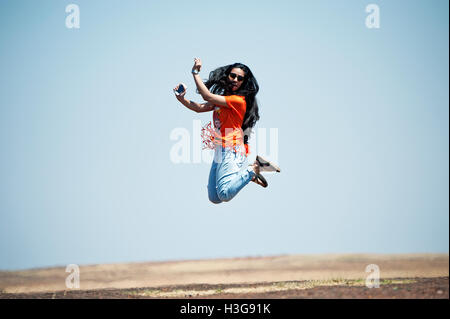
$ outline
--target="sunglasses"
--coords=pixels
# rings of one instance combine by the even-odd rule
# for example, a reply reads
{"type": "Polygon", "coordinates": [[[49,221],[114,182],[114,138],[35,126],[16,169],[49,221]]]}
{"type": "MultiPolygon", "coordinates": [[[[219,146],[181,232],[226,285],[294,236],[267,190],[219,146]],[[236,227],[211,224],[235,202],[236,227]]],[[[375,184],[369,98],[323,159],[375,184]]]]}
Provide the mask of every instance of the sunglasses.
{"type": "Polygon", "coordinates": [[[238,81],[242,81],[244,80],[244,76],[238,75],[234,73],[230,73],[229,76],[233,79],[235,79],[237,76],[238,81]]]}

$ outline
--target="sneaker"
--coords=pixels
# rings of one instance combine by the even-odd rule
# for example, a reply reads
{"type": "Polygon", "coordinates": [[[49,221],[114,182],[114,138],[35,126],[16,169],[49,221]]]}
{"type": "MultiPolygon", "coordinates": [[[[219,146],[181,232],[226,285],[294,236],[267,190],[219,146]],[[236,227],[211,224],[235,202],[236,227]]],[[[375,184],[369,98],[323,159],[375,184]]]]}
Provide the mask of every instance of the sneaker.
{"type": "Polygon", "coordinates": [[[270,172],[272,171],[281,172],[280,168],[273,163],[269,161],[258,155],[256,158],[256,160],[258,163],[260,167],[260,171],[270,172]]]}

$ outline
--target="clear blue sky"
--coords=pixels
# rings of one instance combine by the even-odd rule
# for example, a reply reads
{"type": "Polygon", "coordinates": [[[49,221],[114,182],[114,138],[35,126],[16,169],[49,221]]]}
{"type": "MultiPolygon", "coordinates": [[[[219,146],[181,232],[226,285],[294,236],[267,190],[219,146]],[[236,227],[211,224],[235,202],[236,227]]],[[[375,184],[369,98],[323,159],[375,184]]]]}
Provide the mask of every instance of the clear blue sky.
{"type": "Polygon", "coordinates": [[[449,252],[449,5],[447,0],[422,1],[335,1],[123,1],[51,0],[44,1],[2,0],[0,10],[0,270],[67,265],[289,254],[449,252]],[[255,128],[278,128],[278,160],[282,173],[268,176],[269,186],[266,190],[251,182],[231,202],[215,206],[207,200],[208,163],[174,164],[168,155],[175,142],[168,137],[174,128],[183,127],[192,131],[192,120],[211,121],[212,113],[196,114],[180,105],[171,90],[180,80],[188,85],[187,98],[199,101],[190,72],[194,56],[203,59],[203,77],[216,67],[240,61],[250,66],[260,85],[259,99],[261,119],[255,128]],[[80,29],[66,29],[66,5],[73,3],[80,5],[80,29]],[[380,29],[367,29],[365,7],[372,2],[380,6],[380,29]]]}

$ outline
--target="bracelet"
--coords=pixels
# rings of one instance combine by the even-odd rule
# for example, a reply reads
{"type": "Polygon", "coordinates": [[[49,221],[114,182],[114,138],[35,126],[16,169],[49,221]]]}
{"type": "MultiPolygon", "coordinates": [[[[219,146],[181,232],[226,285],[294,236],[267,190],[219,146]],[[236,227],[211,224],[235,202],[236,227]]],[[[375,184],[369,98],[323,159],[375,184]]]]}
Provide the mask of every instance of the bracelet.
{"type": "Polygon", "coordinates": [[[190,72],[193,74],[199,74],[199,71],[195,69],[190,72]]]}

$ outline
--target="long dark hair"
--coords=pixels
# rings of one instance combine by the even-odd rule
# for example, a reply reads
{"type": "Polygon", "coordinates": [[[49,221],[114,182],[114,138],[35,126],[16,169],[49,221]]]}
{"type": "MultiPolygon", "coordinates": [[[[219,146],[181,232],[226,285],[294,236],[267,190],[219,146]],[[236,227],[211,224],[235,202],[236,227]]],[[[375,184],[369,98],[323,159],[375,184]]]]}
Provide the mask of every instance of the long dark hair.
{"type": "Polygon", "coordinates": [[[245,113],[242,125],[242,129],[244,133],[244,143],[248,145],[248,139],[252,129],[260,118],[258,104],[256,99],[256,95],[259,91],[259,87],[256,79],[252,73],[249,67],[241,63],[236,63],[224,66],[216,69],[209,74],[209,79],[204,83],[211,93],[221,95],[236,95],[245,96],[246,104],[246,113],[245,113]],[[230,84],[231,83],[228,77],[233,68],[239,68],[243,70],[245,74],[244,81],[237,91],[232,92],[230,84]]]}

